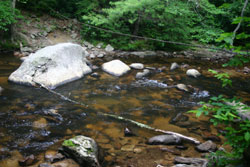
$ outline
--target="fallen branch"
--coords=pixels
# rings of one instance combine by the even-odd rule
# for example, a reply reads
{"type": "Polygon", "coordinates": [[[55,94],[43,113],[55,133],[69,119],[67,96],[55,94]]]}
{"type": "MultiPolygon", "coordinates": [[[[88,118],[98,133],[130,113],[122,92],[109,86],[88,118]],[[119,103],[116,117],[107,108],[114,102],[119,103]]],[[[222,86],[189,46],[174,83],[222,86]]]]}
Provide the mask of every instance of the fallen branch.
{"type": "Polygon", "coordinates": [[[111,117],[117,119],[132,123],[133,124],[134,124],[142,128],[145,128],[156,132],[160,132],[165,134],[174,135],[179,137],[185,140],[190,141],[196,144],[200,144],[201,142],[194,138],[190,137],[177,133],[169,131],[166,131],[161,129],[157,129],[145,124],[129,119],[119,116],[111,114],[103,113],[99,113],[102,115],[111,117]]]}

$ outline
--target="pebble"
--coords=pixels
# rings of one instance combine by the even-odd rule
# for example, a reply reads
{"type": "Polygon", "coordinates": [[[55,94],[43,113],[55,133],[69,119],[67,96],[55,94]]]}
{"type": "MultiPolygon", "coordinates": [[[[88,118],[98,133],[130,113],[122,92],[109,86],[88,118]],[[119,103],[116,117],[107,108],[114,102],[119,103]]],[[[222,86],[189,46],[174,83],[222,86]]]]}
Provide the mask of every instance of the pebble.
{"type": "Polygon", "coordinates": [[[213,152],[217,150],[217,148],[216,144],[209,140],[210,141],[206,141],[206,142],[201,144],[197,146],[196,145],[196,149],[200,152],[213,152]]]}

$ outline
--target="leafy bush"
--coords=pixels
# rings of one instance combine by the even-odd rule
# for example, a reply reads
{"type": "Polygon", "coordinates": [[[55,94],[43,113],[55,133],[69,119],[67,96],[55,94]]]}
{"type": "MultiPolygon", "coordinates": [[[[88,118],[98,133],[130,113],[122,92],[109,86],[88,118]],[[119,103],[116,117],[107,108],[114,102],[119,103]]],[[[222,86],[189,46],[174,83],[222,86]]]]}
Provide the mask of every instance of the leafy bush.
{"type": "Polygon", "coordinates": [[[8,31],[9,25],[16,22],[16,17],[11,6],[11,4],[9,0],[3,0],[5,1],[0,1],[0,31],[8,31]]]}

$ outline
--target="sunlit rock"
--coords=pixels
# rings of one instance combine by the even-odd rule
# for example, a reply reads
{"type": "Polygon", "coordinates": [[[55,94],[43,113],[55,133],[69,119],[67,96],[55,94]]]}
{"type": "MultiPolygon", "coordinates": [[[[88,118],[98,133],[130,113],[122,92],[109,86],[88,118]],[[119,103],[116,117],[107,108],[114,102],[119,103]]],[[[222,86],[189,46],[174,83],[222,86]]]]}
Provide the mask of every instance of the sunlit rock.
{"type": "Polygon", "coordinates": [[[64,141],[62,145],[64,154],[65,154],[78,162],[80,165],[88,167],[100,167],[98,159],[98,148],[96,142],[91,138],[84,136],[77,136],[75,137],[64,141]]]}
{"type": "Polygon", "coordinates": [[[187,86],[184,84],[178,84],[176,85],[177,89],[188,92],[189,91],[187,86]]]}
{"type": "Polygon", "coordinates": [[[102,66],[102,69],[106,72],[110,74],[118,77],[121,76],[126,73],[130,70],[130,67],[121,61],[119,60],[112,60],[112,61],[104,63],[102,66]]]}
{"type": "MultiPolygon", "coordinates": [[[[75,160],[70,159],[66,159],[61,161],[60,161],[52,164],[51,167],[79,167],[81,166],[74,161],[75,160]]],[[[88,167],[87,165],[86,167],[88,167]]]]}
{"type": "Polygon", "coordinates": [[[186,74],[191,77],[197,78],[198,77],[201,75],[199,71],[195,69],[190,69],[188,70],[187,70],[186,74]]]}
{"type": "Polygon", "coordinates": [[[47,127],[47,120],[45,118],[41,118],[38,120],[33,122],[33,127],[36,128],[43,128],[47,127]]]}
{"type": "Polygon", "coordinates": [[[134,63],[130,64],[130,67],[134,69],[140,70],[144,68],[144,65],[141,63],[134,63]]]}
{"type": "Polygon", "coordinates": [[[175,62],[171,64],[170,70],[172,71],[180,67],[179,66],[179,65],[175,62]]]}
{"type": "Polygon", "coordinates": [[[114,51],[114,48],[109,44],[105,47],[105,51],[109,52],[114,51]]]}
{"type": "Polygon", "coordinates": [[[136,74],[136,78],[142,78],[146,76],[150,73],[150,70],[146,69],[144,69],[143,72],[139,72],[136,74]]]}
{"type": "Polygon", "coordinates": [[[91,70],[87,63],[86,57],[87,55],[86,51],[79,45],[71,43],[62,43],[52,46],[48,46],[44,48],[39,50],[35,54],[30,54],[28,58],[24,61],[18,69],[10,75],[9,80],[16,83],[28,85],[42,84],[45,86],[53,89],[53,88],[80,78],[86,74],[91,72],[91,70]]]}
{"type": "Polygon", "coordinates": [[[217,148],[216,144],[209,140],[210,141],[206,141],[206,142],[201,144],[197,146],[196,147],[197,150],[201,152],[213,152],[217,150],[217,148]]]}

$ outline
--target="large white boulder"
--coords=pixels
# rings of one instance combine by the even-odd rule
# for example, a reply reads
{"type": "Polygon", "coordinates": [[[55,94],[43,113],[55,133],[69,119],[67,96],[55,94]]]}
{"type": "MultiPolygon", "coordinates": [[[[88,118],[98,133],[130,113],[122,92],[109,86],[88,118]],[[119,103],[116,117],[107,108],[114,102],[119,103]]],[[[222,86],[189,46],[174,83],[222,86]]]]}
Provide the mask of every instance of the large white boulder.
{"type": "Polygon", "coordinates": [[[112,61],[104,63],[102,66],[102,69],[106,72],[110,74],[118,77],[121,76],[126,73],[130,70],[130,67],[121,61],[119,60],[112,60],[112,61]]]}
{"type": "Polygon", "coordinates": [[[188,70],[187,70],[186,74],[189,76],[197,78],[198,77],[201,75],[199,71],[195,69],[190,69],[188,70]]]}
{"type": "Polygon", "coordinates": [[[35,54],[30,54],[28,58],[24,61],[18,69],[9,76],[9,80],[13,82],[28,85],[41,84],[49,88],[53,89],[60,85],[67,83],[80,78],[86,74],[91,72],[91,68],[87,65],[86,60],[87,53],[84,48],[77,44],[67,43],[63,43],[52,46],[48,46],[44,48],[39,50],[35,54]]]}

